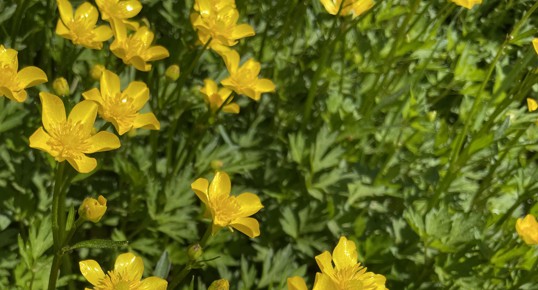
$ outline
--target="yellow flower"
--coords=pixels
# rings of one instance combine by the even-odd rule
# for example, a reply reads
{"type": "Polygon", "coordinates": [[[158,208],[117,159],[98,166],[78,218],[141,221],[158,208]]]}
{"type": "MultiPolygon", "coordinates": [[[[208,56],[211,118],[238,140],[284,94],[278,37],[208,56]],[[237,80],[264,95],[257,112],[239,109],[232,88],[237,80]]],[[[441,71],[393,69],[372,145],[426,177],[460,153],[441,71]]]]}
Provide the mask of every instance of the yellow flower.
{"type": "Polygon", "coordinates": [[[468,9],[472,9],[474,5],[483,3],[482,2],[482,0],[450,0],[453,2],[458,5],[468,9]]]}
{"type": "MultiPolygon", "coordinates": [[[[115,262],[114,269],[115,270],[109,271],[105,274],[98,263],[94,260],[88,260],[80,261],[79,264],[80,270],[82,274],[93,286],[93,290],[143,290],[166,290],[168,282],[161,278],[154,276],[146,278],[141,281],[144,269],[143,262],[141,258],[131,253],[125,253],[118,256],[115,262]]],[[[90,290],[89,288],[85,288],[85,290],[90,290]]]]}
{"type": "Polygon", "coordinates": [[[235,45],[239,39],[255,35],[254,29],[249,24],[237,24],[239,14],[234,5],[226,5],[228,1],[223,1],[223,3],[218,3],[214,0],[198,0],[195,5],[196,12],[192,13],[190,17],[193,27],[198,31],[198,35],[200,42],[205,45],[211,38],[210,48],[217,50],[221,47],[227,47],[235,45]]]}
{"type": "Polygon", "coordinates": [[[377,275],[371,272],[367,272],[365,267],[358,263],[358,256],[354,242],[342,236],[334,250],[332,255],[327,251],[315,257],[316,261],[322,272],[316,274],[316,280],[313,290],[345,290],[349,289],[376,290],[386,289],[384,285],[385,281],[383,275],[377,275]]]}
{"type": "Polygon", "coordinates": [[[243,193],[237,196],[230,196],[231,186],[229,176],[223,172],[217,172],[210,185],[208,179],[200,178],[190,185],[193,190],[200,199],[206,206],[213,220],[212,233],[214,234],[223,227],[234,228],[252,238],[256,237],[260,235],[259,224],[256,219],[249,217],[257,212],[263,207],[258,196],[252,193],[243,193]]]}
{"type": "Polygon", "coordinates": [[[341,4],[342,6],[341,10],[339,15],[344,16],[351,14],[353,15],[353,18],[355,18],[372,8],[374,5],[374,1],[372,0],[320,0],[323,5],[329,14],[333,15],[337,15],[339,11],[341,4]],[[342,1],[344,1],[343,5],[342,1]]]}
{"type": "Polygon", "coordinates": [[[152,67],[147,62],[163,59],[169,56],[168,50],[162,46],[151,46],[155,35],[149,29],[148,27],[143,26],[137,29],[136,32],[128,36],[127,33],[127,28],[123,22],[113,22],[113,24],[115,39],[110,46],[110,50],[118,57],[122,59],[125,64],[134,66],[137,70],[144,71],[149,71],[152,67]]]}
{"type": "Polygon", "coordinates": [[[165,72],[165,76],[170,80],[172,81],[176,81],[179,78],[180,74],[180,67],[177,65],[175,64],[168,67],[165,72]]]}
{"type": "Polygon", "coordinates": [[[533,46],[536,53],[538,54],[538,38],[534,38],[532,41],[533,46]]]}
{"type": "Polygon", "coordinates": [[[516,230],[519,235],[524,241],[527,245],[538,245],[538,223],[536,219],[533,215],[529,214],[524,218],[518,218],[516,224],[516,230]]]}
{"type": "Polygon", "coordinates": [[[107,200],[102,196],[100,195],[97,200],[93,198],[85,198],[82,203],[78,210],[78,213],[81,218],[95,223],[99,222],[99,221],[105,213],[107,208],[106,204],[107,200]]]}
{"type": "Polygon", "coordinates": [[[134,30],[138,29],[139,25],[136,21],[127,21],[127,19],[134,17],[140,12],[142,8],[142,4],[137,0],[95,0],[101,14],[102,19],[110,22],[114,21],[118,21],[122,22],[134,30]]]}
{"type": "Polygon", "coordinates": [[[213,282],[212,283],[209,287],[208,290],[229,290],[229,284],[228,280],[224,279],[220,279],[213,282]]]}
{"type": "Polygon", "coordinates": [[[66,114],[62,100],[58,97],[49,93],[41,92],[40,97],[42,105],[42,118],[43,126],[34,132],[29,139],[31,147],[47,152],[59,162],[66,160],[80,173],[87,173],[93,170],[97,164],[96,159],[88,157],[85,154],[116,149],[120,147],[120,142],[117,136],[109,132],[99,132],[92,135],[93,126],[97,113],[97,103],[90,101],[83,101],[77,104],[71,111],[67,119],[66,114]]]}
{"type": "Polygon", "coordinates": [[[528,110],[531,112],[536,111],[538,108],[538,104],[536,100],[529,98],[527,98],[527,102],[528,110]]]}
{"type": "Polygon", "coordinates": [[[91,78],[97,81],[98,79],[99,81],[105,69],[105,67],[104,66],[100,64],[96,64],[91,68],[90,73],[91,78]]]}
{"type": "Polygon", "coordinates": [[[123,92],[120,89],[120,79],[116,74],[106,69],[101,76],[100,85],[100,92],[96,87],[82,94],[84,99],[94,101],[98,104],[98,110],[99,114],[103,119],[112,123],[120,136],[134,128],[144,128],[152,130],[160,130],[160,124],[153,113],[139,113],[149,99],[149,89],[145,83],[137,81],[131,82],[123,92]]]}
{"type": "Polygon", "coordinates": [[[288,290],[308,290],[308,289],[305,282],[303,278],[296,276],[295,276],[287,279],[287,284],[288,290]]]}
{"type": "Polygon", "coordinates": [[[236,114],[240,111],[239,105],[235,103],[231,103],[231,99],[229,100],[228,99],[233,91],[231,89],[225,88],[218,89],[217,84],[213,80],[209,79],[204,79],[204,87],[200,90],[204,96],[209,105],[210,109],[214,114],[222,105],[222,111],[228,113],[232,113],[236,114]],[[223,107],[224,102],[228,100],[229,101],[223,107]]]}
{"type": "Polygon", "coordinates": [[[48,81],[46,74],[40,69],[34,66],[26,67],[19,71],[18,70],[18,62],[17,51],[13,49],[7,49],[2,45],[0,45],[0,97],[5,96],[11,100],[18,102],[23,102],[27,99],[27,95],[25,88],[37,85],[48,81]]]}
{"type": "Polygon", "coordinates": [[[102,49],[103,42],[111,38],[113,34],[109,26],[103,25],[95,27],[99,16],[96,8],[88,2],[85,2],[78,7],[73,15],[73,10],[72,6],[68,0],[57,0],[58,7],[60,15],[56,28],[56,34],[72,41],[74,44],[93,49],[102,49]]]}
{"type": "Polygon", "coordinates": [[[271,80],[267,79],[259,79],[258,77],[261,67],[260,63],[252,59],[247,60],[241,67],[239,67],[240,55],[234,50],[228,50],[222,54],[230,76],[220,82],[225,87],[233,90],[238,94],[243,94],[257,101],[260,99],[261,93],[271,92],[275,92],[275,86],[271,80]]]}
{"type": "Polygon", "coordinates": [[[54,79],[52,86],[55,93],[62,96],[66,96],[69,95],[70,90],[66,79],[62,77],[61,77],[54,79]]]}

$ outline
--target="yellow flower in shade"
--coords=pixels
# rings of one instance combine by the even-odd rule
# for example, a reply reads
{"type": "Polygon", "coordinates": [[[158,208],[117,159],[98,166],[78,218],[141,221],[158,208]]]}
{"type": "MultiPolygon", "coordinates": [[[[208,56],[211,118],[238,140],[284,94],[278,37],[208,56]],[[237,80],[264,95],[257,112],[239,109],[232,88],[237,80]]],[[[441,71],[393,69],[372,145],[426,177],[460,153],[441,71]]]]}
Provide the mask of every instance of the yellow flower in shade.
{"type": "Polygon", "coordinates": [[[538,108],[538,102],[536,100],[529,98],[527,98],[527,102],[528,110],[531,112],[536,111],[538,108]]]}
{"type": "Polygon", "coordinates": [[[95,223],[99,222],[102,217],[105,213],[107,208],[106,204],[107,200],[101,195],[97,199],[91,198],[85,198],[82,203],[78,210],[78,213],[81,218],[95,223]]]}
{"type": "Polygon", "coordinates": [[[348,16],[346,15],[352,14],[354,18],[362,14],[370,9],[374,6],[374,0],[320,0],[323,5],[329,14],[333,15],[337,15],[340,10],[339,15],[344,16],[348,16]],[[340,6],[342,6],[341,11],[340,6]]]}
{"type": "MultiPolygon", "coordinates": [[[[149,277],[141,280],[143,274],[144,268],[143,262],[141,258],[131,253],[125,253],[118,256],[115,262],[114,269],[105,273],[100,266],[95,260],[85,260],[79,262],[80,271],[87,281],[93,285],[93,290],[166,290],[168,284],[166,280],[155,276],[149,277]]],[[[90,290],[92,289],[86,288],[84,290],[90,290]]]]}
{"type": "Polygon", "coordinates": [[[105,69],[105,68],[103,65],[97,64],[91,68],[90,73],[91,78],[97,81],[100,80],[101,77],[105,69]]]}
{"type": "Polygon", "coordinates": [[[308,289],[305,282],[303,278],[296,276],[295,276],[287,279],[287,284],[288,290],[308,290],[308,289]]]}
{"type": "Polygon", "coordinates": [[[137,0],[95,0],[101,14],[102,19],[109,22],[116,21],[120,21],[127,25],[130,28],[134,30],[138,29],[139,25],[136,21],[128,21],[127,19],[134,17],[140,12],[142,8],[142,4],[137,0]]]}
{"type": "Polygon", "coordinates": [[[171,81],[177,81],[180,75],[180,67],[177,65],[175,64],[168,67],[165,72],[165,76],[171,81]]]}
{"type": "Polygon", "coordinates": [[[529,214],[523,218],[518,218],[516,222],[516,230],[519,235],[524,241],[527,245],[538,245],[538,223],[536,219],[533,215],[529,214]]]}
{"type": "Polygon", "coordinates": [[[127,33],[127,29],[124,23],[114,21],[113,24],[115,39],[110,46],[110,50],[118,57],[122,59],[125,64],[134,66],[137,70],[144,71],[150,71],[151,65],[147,62],[163,59],[169,56],[168,50],[162,46],[151,46],[155,34],[147,27],[143,26],[139,28],[132,34],[128,36],[127,33]]]}
{"type": "Polygon", "coordinates": [[[228,50],[222,54],[230,76],[220,82],[225,87],[233,90],[238,94],[243,94],[257,101],[260,99],[262,93],[271,92],[275,92],[275,85],[270,79],[259,79],[258,76],[261,69],[260,63],[252,59],[247,60],[241,67],[239,67],[240,55],[234,50],[228,50]]]}
{"type": "Polygon", "coordinates": [[[228,280],[224,279],[220,279],[213,282],[212,283],[209,287],[208,290],[229,290],[229,284],[228,280]]]}
{"type": "Polygon", "coordinates": [[[231,103],[231,97],[229,100],[232,90],[225,88],[218,89],[217,84],[213,80],[209,79],[204,79],[204,86],[201,91],[209,105],[211,111],[216,112],[222,105],[222,111],[228,113],[232,113],[236,114],[239,113],[240,108],[238,104],[234,103],[231,103]],[[223,105],[227,100],[227,102],[223,107],[223,105]]]}
{"type": "Polygon", "coordinates": [[[56,28],[56,34],[72,41],[74,44],[83,46],[92,49],[102,49],[103,42],[109,39],[113,36],[112,31],[109,26],[103,25],[95,27],[99,16],[96,8],[88,2],[85,2],[78,7],[73,16],[73,10],[72,6],[68,0],[57,0],[58,7],[60,15],[56,28]]]}
{"type": "Polygon", "coordinates": [[[153,130],[160,130],[160,124],[153,113],[139,113],[149,99],[149,89],[145,83],[137,81],[131,82],[123,92],[120,89],[120,79],[116,74],[106,69],[102,75],[100,81],[100,90],[94,88],[83,93],[82,96],[87,100],[95,101],[98,105],[98,110],[99,114],[103,119],[112,123],[120,136],[132,129],[143,128],[153,130]]]}
{"type": "Polygon", "coordinates": [[[536,53],[538,54],[538,38],[534,38],[532,41],[533,46],[536,53]]]}
{"type": "Polygon", "coordinates": [[[234,228],[252,238],[256,237],[260,235],[259,224],[255,218],[248,217],[258,212],[263,207],[258,196],[252,193],[243,193],[237,196],[230,196],[231,186],[229,176],[223,172],[217,172],[210,185],[208,179],[200,178],[190,185],[193,190],[200,199],[206,206],[210,214],[213,221],[212,232],[214,234],[222,228],[227,227],[231,230],[234,228]]]}
{"type": "Polygon", "coordinates": [[[98,108],[96,103],[91,101],[83,101],[77,104],[71,111],[67,119],[66,114],[62,100],[58,97],[49,93],[41,92],[40,97],[42,105],[42,118],[43,126],[31,135],[29,139],[31,147],[47,152],[59,162],[68,161],[79,173],[87,173],[93,170],[97,164],[96,159],[84,155],[91,153],[112,150],[120,147],[120,142],[117,136],[109,132],[102,131],[95,134],[92,131],[98,108]]]}
{"type": "Polygon", "coordinates": [[[54,80],[52,85],[55,93],[61,96],[65,96],[69,95],[70,89],[66,79],[62,77],[59,77],[54,80]]]}
{"type": "Polygon", "coordinates": [[[342,236],[332,254],[326,251],[315,258],[321,272],[316,274],[316,281],[313,290],[346,290],[351,289],[374,290],[385,290],[385,278],[381,275],[377,275],[371,272],[367,272],[365,267],[358,263],[358,256],[354,242],[342,236]]]}
{"type": "Polygon", "coordinates": [[[198,37],[200,42],[205,45],[211,38],[210,48],[217,50],[222,47],[227,47],[235,45],[239,39],[255,35],[254,29],[249,24],[237,24],[239,14],[235,6],[230,5],[226,5],[227,0],[222,3],[218,3],[214,0],[198,0],[195,5],[196,12],[192,13],[190,17],[192,25],[198,33],[198,37]]]}
{"type": "Polygon", "coordinates": [[[482,0],[450,0],[453,2],[458,5],[468,9],[472,9],[474,5],[481,4],[482,2],[482,0]]]}
{"type": "Polygon", "coordinates": [[[27,99],[27,95],[25,88],[37,85],[48,81],[46,74],[40,69],[34,66],[26,67],[19,71],[18,70],[18,62],[17,51],[13,49],[7,49],[2,45],[0,45],[0,97],[4,96],[11,100],[18,102],[22,102],[27,99]]]}

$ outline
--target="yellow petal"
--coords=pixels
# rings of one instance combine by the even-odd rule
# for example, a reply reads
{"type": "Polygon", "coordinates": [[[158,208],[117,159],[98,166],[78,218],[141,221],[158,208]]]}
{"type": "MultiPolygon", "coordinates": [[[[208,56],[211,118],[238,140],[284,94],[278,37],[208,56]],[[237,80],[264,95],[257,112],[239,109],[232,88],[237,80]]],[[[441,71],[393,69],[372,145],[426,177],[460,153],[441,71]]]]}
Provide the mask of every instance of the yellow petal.
{"type": "Polygon", "coordinates": [[[308,289],[305,282],[303,278],[296,276],[295,276],[287,279],[287,284],[288,290],[308,290],[308,289]]]}
{"type": "Polygon", "coordinates": [[[240,218],[236,219],[230,223],[230,226],[238,230],[248,236],[252,238],[254,238],[260,235],[259,223],[256,219],[247,217],[242,217],[244,218],[240,218]]]}
{"type": "Polygon", "coordinates": [[[141,281],[141,282],[138,289],[141,290],[166,290],[168,285],[167,281],[163,279],[158,277],[153,276],[145,279],[141,281]]]}
{"type": "Polygon", "coordinates": [[[165,47],[161,46],[153,46],[148,49],[147,48],[146,54],[150,57],[145,61],[151,61],[163,59],[170,56],[168,51],[165,47]]]}
{"type": "Polygon", "coordinates": [[[4,95],[9,98],[9,99],[20,103],[25,101],[27,98],[27,94],[25,90],[21,90],[17,92],[14,92],[4,87],[0,87],[0,94],[3,95],[4,95]]]}
{"type": "Polygon", "coordinates": [[[239,39],[255,35],[255,31],[254,30],[250,25],[246,24],[241,24],[236,26],[235,26],[232,31],[231,36],[234,39],[239,39]]]}
{"type": "Polygon", "coordinates": [[[252,59],[248,59],[241,68],[241,69],[245,69],[248,70],[251,75],[255,75],[256,76],[260,73],[261,67],[260,63],[251,58],[252,59]]]}
{"type": "Polygon", "coordinates": [[[121,1],[118,6],[120,11],[123,18],[131,18],[135,16],[141,11],[142,7],[141,3],[137,0],[128,0],[126,1],[121,1]]]}
{"type": "Polygon", "coordinates": [[[358,256],[355,244],[353,241],[347,239],[346,237],[342,236],[334,250],[332,255],[334,263],[337,269],[342,269],[356,265],[358,260],[358,256]]]}
{"type": "Polygon", "coordinates": [[[153,113],[143,113],[145,114],[141,114],[137,115],[135,119],[133,124],[133,128],[142,128],[152,130],[160,130],[160,124],[153,113]]]}
{"type": "Polygon", "coordinates": [[[79,122],[83,126],[82,128],[83,132],[91,132],[96,118],[98,108],[97,103],[88,100],[84,100],[74,106],[69,115],[68,120],[74,123],[79,122]]]}
{"type": "Polygon", "coordinates": [[[204,204],[208,204],[208,194],[207,194],[209,186],[209,182],[207,179],[201,178],[196,179],[191,185],[192,190],[193,190],[198,197],[204,204]]]}
{"type": "Polygon", "coordinates": [[[137,111],[138,111],[144,107],[149,98],[149,90],[147,86],[144,82],[134,81],[130,83],[129,83],[128,87],[122,93],[132,98],[133,102],[132,104],[136,112],[137,111]]]}
{"type": "Polygon", "coordinates": [[[142,42],[143,43],[145,47],[149,47],[153,41],[154,37],[154,35],[152,31],[147,27],[146,26],[142,26],[137,30],[133,36],[133,38],[138,40],[142,42]]]}
{"type": "Polygon", "coordinates": [[[210,96],[217,92],[218,88],[216,82],[211,79],[205,79],[204,82],[204,86],[201,90],[201,92],[207,96],[210,96]]]}
{"type": "Polygon", "coordinates": [[[234,50],[225,51],[222,55],[229,73],[232,74],[236,73],[239,65],[240,57],[238,53],[234,50]]]}
{"type": "Polygon", "coordinates": [[[238,104],[234,103],[226,105],[225,105],[222,110],[223,112],[227,113],[238,114],[240,110],[240,108],[238,104]]]}
{"type": "Polygon", "coordinates": [[[105,278],[105,274],[98,263],[94,260],[83,260],[85,261],[80,261],[79,264],[80,270],[82,274],[91,284],[95,286],[99,285],[101,280],[105,278]]]}
{"type": "Polygon", "coordinates": [[[65,23],[69,23],[73,18],[73,11],[72,6],[68,0],[57,0],[57,3],[60,16],[61,20],[65,23]]]}
{"type": "Polygon", "coordinates": [[[240,206],[241,210],[241,215],[247,217],[245,216],[250,216],[256,213],[261,209],[263,208],[263,206],[260,201],[259,197],[255,194],[247,192],[241,194],[236,197],[236,200],[240,206]]]}
{"type": "Polygon", "coordinates": [[[532,112],[538,109],[538,104],[536,100],[529,98],[527,98],[527,101],[528,109],[531,113],[532,112]]]}
{"type": "MultiPolygon", "coordinates": [[[[228,88],[221,88],[218,92],[218,93],[221,97],[221,98],[224,102],[229,97],[232,92],[233,91],[228,88]]],[[[231,100],[231,99],[227,101],[230,102],[231,100]]]]}
{"type": "Polygon", "coordinates": [[[108,70],[105,70],[102,75],[100,82],[101,94],[104,98],[105,95],[114,97],[117,93],[120,93],[120,80],[118,76],[114,73],[108,70]]]}
{"type": "Polygon", "coordinates": [[[147,71],[151,70],[151,65],[146,63],[144,59],[142,57],[138,56],[133,56],[128,62],[128,64],[130,64],[134,66],[137,70],[143,71],[147,71]]]}
{"type": "Polygon", "coordinates": [[[61,20],[58,20],[56,28],[55,33],[65,38],[70,39],[70,30],[65,26],[61,20]]]}
{"type": "Polygon", "coordinates": [[[123,22],[127,29],[134,31],[138,30],[140,26],[140,24],[136,21],[130,21],[124,20],[121,22],[123,22]]]}
{"type": "Polygon", "coordinates": [[[17,71],[18,67],[18,60],[17,56],[18,52],[16,50],[12,49],[7,49],[2,45],[0,45],[0,67],[7,66],[12,69],[17,71]]]}
{"type": "Polygon", "coordinates": [[[75,170],[80,173],[88,173],[94,170],[97,165],[97,163],[96,159],[87,156],[83,154],[81,154],[75,158],[68,158],[66,159],[75,170]]]}
{"type": "Polygon", "coordinates": [[[231,191],[231,184],[229,176],[224,172],[220,171],[215,174],[215,175],[211,183],[210,184],[208,193],[209,199],[215,199],[220,196],[229,196],[231,191]]]}
{"type": "Polygon", "coordinates": [[[19,84],[22,88],[25,88],[37,85],[48,81],[47,77],[44,71],[37,67],[33,66],[29,66],[24,68],[18,72],[17,77],[19,84]]]}
{"type": "Polygon", "coordinates": [[[321,273],[316,273],[316,276],[314,285],[313,290],[324,290],[337,289],[338,286],[333,283],[331,279],[327,274],[321,273]]]}
{"type": "Polygon", "coordinates": [[[32,148],[38,149],[46,152],[50,154],[51,152],[51,148],[49,144],[48,146],[48,141],[51,139],[50,135],[44,131],[43,127],[41,127],[38,129],[30,136],[29,141],[29,146],[32,148]]]}
{"type": "Polygon", "coordinates": [[[65,109],[63,102],[60,98],[52,94],[45,92],[41,92],[39,95],[41,100],[42,106],[42,120],[45,130],[50,132],[55,124],[65,122],[66,118],[65,109]]]}
{"type": "Polygon", "coordinates": [[[83,96],[85,100],[89,100],[97,102],[98,104],[102,104],[103,99],[98,89],[96,88],[94,88],[82,93],[82,97],[83,96]]]}
{"type": "Polygon", "coordinates": [[[140,281],[143,273],[144,267],[142,259],[138,257],[131,253],[125,253],[118,256],[115,262],[114,269],[115,272],[123,273],[125,280],[130,281],[140,281]]]}
{"type": "Polygon", "coordinates": [[[84,19],[84,21],[88,26],[89,27],[93,27],[97,23],[98,17],[99,16],[96,8],[88,2],[84,2],[76,9],[75,14],[75,19],[84,19]]]}
{"type": "Polygon", "coordinates": [[[318,266],[322,272],[333,276],[334,270],[332,263],[332,259],[331,254],[327,251],[326,251],[321,254],[316,256],[315,259],[318,265],[318,266]]]}
{"type": "Polygon", "coordinates": [[[111,46],[111,50],[112,49],[112,45],[118,41],[120,42],[126,39],[127,37],[127,29],[125,25],[122,21],[118,20],[112,20],[112,18],[110,22],[111,24],[112,30],[115,37],[115,41],[114,42],[111,46]]]}
{"type": "Polygon", "coordinates": [[[102,42],[106,41],[112,37],[113,35],[112,29],[108,26],[106,25],[102,25],[97,27],[93,30],[93,32],[95,35],[93,39],[98,42],[102,42]]]}
{"type": "Polygon", "coordinates": [[[88,141],[90,146],[88,150],[87,150],[82,153],[90,153],[106,151],[113,150],[119,148],[121,145],[119,138],[115,134],[105,131],[101,131],[89,138],[88,141]]]}
{"type": "Polygon", "coordinates": [[[538,38],[534,38],[532,41],[533,46],[536,53],[538,54],[538,38]]]}
{"type": "Polygon", "coordinates": [[[264,93],[267,92],[274,92],[275,90],[275,86],[273,82],[271,80],[267,79],[260,79],[256,81],[255,90],[258,92],[264,93]]]}

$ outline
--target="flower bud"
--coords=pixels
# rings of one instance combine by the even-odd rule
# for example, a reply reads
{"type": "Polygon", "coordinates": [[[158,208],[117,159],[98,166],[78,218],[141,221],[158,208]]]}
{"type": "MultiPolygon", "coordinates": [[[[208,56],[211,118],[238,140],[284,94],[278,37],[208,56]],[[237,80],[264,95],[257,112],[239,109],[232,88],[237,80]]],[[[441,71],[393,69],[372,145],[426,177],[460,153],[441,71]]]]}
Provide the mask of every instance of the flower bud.
{"type": "Polygon", "coordinates": [[[90,72],[91,78],[97,81],[99,81],[103,72],[104,72],[105,68],[103,65],[97,64],[93,66],[90,72]]]}
{"type": "Polygon", "coordinates": [[[209,287],[208,290],[228,290],[229,288],[229,282],[225,279],[215,280],[209,287]]]}
{"type": "Polygon", "coordinates": [[[216,171],[221,170],[224,164],[221,160],[212,160],[210,163],[211,168],[216,171]]]}
{"type": "Polygon", "coordinates": [[[516,230],[519,235],[524,241],[527,245],[538,245],[538,223],[536,219],[533,215],[528,214],[525,218],[519,218],[516,222],[516,230]]]}
{"type": "Polygon", "coordinates": [[[85,198],[78,210],[78,213],[81,218],[95,223],[99,222],[99,221],[105,213],[107,208],[106,204],[107,200],[102,196],[100,195],[97,200],[93,198],[85,198]]]}
{"type": "Polygon", "coordinates": [[[65,96],[69,95],[70,90],[66,79],[62,77],[61,77],[54,79],[52,86],[55,93],[60,96],[65,96]]]}
{"type": "Polygon", "coordinates": [[[165,76],[170,80],[172,81],[176,81],[179,78],[180,74],[180,68],[179,66],[174,64],[168,67],[165,72],[165,76]]]}
{"type": "Polygon", "coordinates": [[[197,243],[190,246],[189,245],[188,252],[188,256],[190,260],[196,260],[202,256],[203,252],[203,250],[201,246],[197,243]]]}

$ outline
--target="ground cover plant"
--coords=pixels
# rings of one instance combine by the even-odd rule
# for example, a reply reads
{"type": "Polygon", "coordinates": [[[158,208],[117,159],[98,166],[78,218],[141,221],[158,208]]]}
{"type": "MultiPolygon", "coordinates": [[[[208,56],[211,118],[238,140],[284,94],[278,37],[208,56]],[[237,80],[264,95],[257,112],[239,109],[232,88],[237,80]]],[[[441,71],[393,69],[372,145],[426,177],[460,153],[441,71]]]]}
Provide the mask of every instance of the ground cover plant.
{"type": "Polygon", "coordinates": [[[292,290],[395,289],[538,289],[537,159],[538,141],[538,1],[526,0],[264,0],[105,0],[85,1],[0,0],[0,289],[288,289],[292,290]]]}

